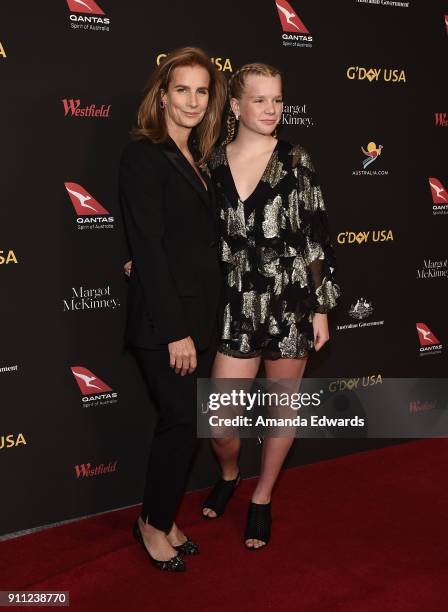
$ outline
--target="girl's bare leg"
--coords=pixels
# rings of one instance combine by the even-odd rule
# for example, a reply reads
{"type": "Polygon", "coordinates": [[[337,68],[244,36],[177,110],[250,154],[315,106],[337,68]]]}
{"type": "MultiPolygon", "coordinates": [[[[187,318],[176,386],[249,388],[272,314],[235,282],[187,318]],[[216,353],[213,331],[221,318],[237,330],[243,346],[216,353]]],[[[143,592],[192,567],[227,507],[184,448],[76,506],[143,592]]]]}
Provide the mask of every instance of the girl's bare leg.
{"type": "MultiPolygon", "coordinates": [[[[252,502],[260,504],[266,504],[270,502],[273,488],[286,457],[294,440],[294,437],[267,437],[263,443],[261,470],[260,477],[252,496],[252,502]]],[[[307,358],[301,359],[289,359],[267,360],[264,361],[266,373],[266,378],[281,379],[279,378],[292,379],[302,379],[307,360],[307,358]]],[[[254,539],[250,539],[246,541],[246,545],[250,547],[259,547],[266,544],[260,540],[254,539]]]]}
{"type": "MultiPolygon", "coordinates": [[[[234,379],[242,378],[253,379],[256,377],[260,363],[260,357],[242,359],[228,356],[218,352],[215,359],[212,374],[212,378],[236,378],[234,379]]],[[[220,464],[222,472],[222,478],[225,480],[234,480],[238,474],[238,460],[240,449],[240,437],[223,437],[221,438],[212,438],[211,443],[214,451],[220,464]]],[[[203,508],[203,514],[212,518],[216,518],[216,514],[211,508],[203,508]]]]}

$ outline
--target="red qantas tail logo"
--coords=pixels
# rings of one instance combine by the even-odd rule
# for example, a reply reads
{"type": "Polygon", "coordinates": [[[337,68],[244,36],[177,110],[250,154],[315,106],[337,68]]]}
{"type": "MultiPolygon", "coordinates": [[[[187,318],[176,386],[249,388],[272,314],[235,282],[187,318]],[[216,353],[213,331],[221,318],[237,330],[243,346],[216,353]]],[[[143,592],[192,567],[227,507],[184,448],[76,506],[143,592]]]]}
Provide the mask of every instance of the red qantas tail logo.
{"type": "Polygon", "coordinates": [[[72,203],[78,215],[106,214],[110,213],[100,204],[82,187],[79,184],[67,182],[64,184],[70,197],[72,203]]]}
{"type": "Polygon", "coordinates": [[[293,10],[290,4],[284,0],[276,0],[275,3],[277,8],[283,31],[286,32],[305,33],[309,33],[308,29],[293,10]]]}
{"type": "Polygon", "coordinates": [[[437,345],[441,343],[439,341],[427,326],[423,323],[417,323],[416,326],[420,343],[420,346],[424,346],[437,345]]]}
{"type": "Polygon", "coordinates": [[[87,13],[100,15],[104,15],[104,12],[102,10],[94,0],[67,0],[68,8],[69,6],[70,11],[75,12],[87,13]]]}
{"type": "Polygon", "coordinates": [[[80,366],[72,366],[71,370],[82,394],[85,395],[91,395],[100,392],[106,392],[113,390],[101,380],[94,375],[90,370],[80,366]]]}
{"type": "Polygon", "coordinates": [[[429,182],[431,190],[434,205],[435,204],[448,204],[448,194],[446,190],[438,179],[434,178],[429,178],[429,182]]]}

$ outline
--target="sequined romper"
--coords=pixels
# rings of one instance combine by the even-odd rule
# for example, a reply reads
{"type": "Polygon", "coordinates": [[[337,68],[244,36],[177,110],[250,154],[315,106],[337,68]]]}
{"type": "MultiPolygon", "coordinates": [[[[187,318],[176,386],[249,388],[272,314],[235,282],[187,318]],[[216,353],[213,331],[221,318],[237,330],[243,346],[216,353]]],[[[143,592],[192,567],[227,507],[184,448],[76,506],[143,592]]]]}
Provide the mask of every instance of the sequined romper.
{"type": "Polygon", "coordinates": [[[239,198],[228,163],[225,147],[217,147],[209,163],[220,207],[220,254],[224,275],[224,293],[221,316],[222,324],[219,352],[242,359],[260,355],[269,359],[305,357],[314,346],[312,320],[313,312],[325,313],[334,307],[341,292],[334,276],[334,254],[329,234],[327,214],[315,171],[309,155],[302,147],[279,140],[256,188],[244,202],[239,198]]]}

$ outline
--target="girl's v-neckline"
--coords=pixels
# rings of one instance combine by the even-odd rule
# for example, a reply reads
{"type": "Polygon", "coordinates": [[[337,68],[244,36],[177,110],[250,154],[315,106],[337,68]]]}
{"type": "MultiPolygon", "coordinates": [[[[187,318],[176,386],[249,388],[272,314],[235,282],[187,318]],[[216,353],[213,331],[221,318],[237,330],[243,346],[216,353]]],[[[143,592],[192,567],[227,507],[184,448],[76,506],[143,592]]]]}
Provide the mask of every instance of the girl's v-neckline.
{"type": "Polygon", "coordinates": [[[271,165],[272,161],[277,150],[279,145],[279,140],[277,139],[275,146],[261,175],[253,190],[244,200],[240,197],[232,172],[227,154],[227,145],[223,147],[224,151],[224,155],[230,176],[233,188],[237,197],[238,201],[244,204],[253,196],[258,189],[263,180],[266,173],[269,169],[271,165]]]}

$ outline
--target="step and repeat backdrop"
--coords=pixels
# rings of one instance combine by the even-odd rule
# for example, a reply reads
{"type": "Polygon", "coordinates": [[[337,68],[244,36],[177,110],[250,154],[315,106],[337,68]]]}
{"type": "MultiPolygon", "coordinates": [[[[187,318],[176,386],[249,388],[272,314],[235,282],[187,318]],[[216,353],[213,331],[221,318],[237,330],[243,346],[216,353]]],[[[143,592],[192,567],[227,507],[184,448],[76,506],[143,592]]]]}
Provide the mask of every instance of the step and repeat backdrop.
{"type": "MultiPolygon", "coordinates": [[[[283,70],[285,102],[280,137],[306,147],[315,163],[327,205],[343,295],[339,306],[331,315],[331,342],[310,360],[307,376],[332,378],[333,388],[380,385],[385,377],[446,377],[448,349],[446,316],[448,199],[446,61],[448,46],[448,3],[434,0],[389,1],[385,0],[247,0],[243,2],[171,1],[167,3],[111,0],[57,0],[47,3],[25,1],[0,7],[1,140],[0,275],[0,473],[2,493],[0,535],[139,503],[153,425],[152,410],[133,358],[122,350],[127,288],[122,266],[128,255],[117,198],[117,169],[122,148],[128,140],[144,86],[152,70],[169,51],[183,45],[202,46],[227,77],[244,63],[258,61],[270,63],[283,70]]],[[[394,443],[402,440],[318,439],[296,442],[287,465],[297,465],[394,443]]],[[[207,487],[218,474],[207,440],[201,444],[188,488],[207,487]]],[[[246,476],[257,474],[260,445],[253,439],[245,441],[241,468],[246,476]]],[[[432,409],[414,402],[411,411],[432,409]]]]}

